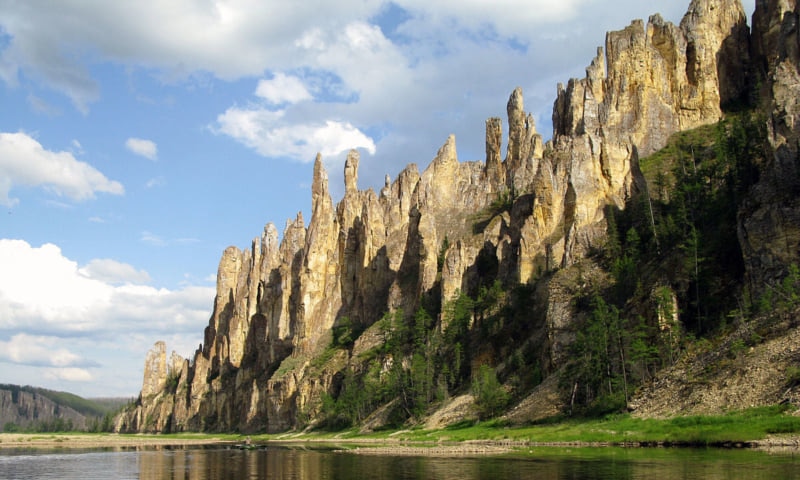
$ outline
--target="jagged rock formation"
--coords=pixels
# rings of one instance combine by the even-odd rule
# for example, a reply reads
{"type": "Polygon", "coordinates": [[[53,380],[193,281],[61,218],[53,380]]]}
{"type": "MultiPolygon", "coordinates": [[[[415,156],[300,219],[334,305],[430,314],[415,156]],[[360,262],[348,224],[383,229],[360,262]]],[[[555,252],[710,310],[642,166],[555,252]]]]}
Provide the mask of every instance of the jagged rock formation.
{"type": "Polygon", "coordinates": [[[179,355],[173,351],[168,365],[166,354],[166,343],[159,340],[147,354],[145,361],[143,383],[141,393],[142,396],[149,396],[157,394],[166,388],[170,379],[178,376],[184,366],[185,360],[179,355]]]}
{"type": "MultiPolygon", "coordinates": [[[[523,103],[522,90],[514,90],[508,102],[508,150],[501,159],[502,121],[495,117],[486,121],[486,162],[459,162],[453,136],[449,137],[423,173],[412,163],[378,192],[357,190],[359,154],[352,150],[345,164],[345,196],[335,207],[329,194],[327,173],[319,156],[314,164],[311,219],[307,227],[301,214],[286,224],[281,242],[272,223],[249,249],[227,248],[220,261],[214,310],[202,344],[191,361],[176,362],[177,385],[168,385],[165,350],[160,344],[148,361],[140,406],[116,418],[119,431],[166,431],[199,430],[280,431],[299,426],[298,417],[312,418],[318,413],[320,397],[340,381],[338,370],[349,359],[334,357],[323,369],[311,363],[331,341],[331,329],[346,323],[366,332],[353,349],[366,351],[377,336],[369,328],[387,312],[413,312],[424,298],[433,297],[444,303],[461,292],[474,292],[486,279],[528,284],[547,271],[570,266],[604,238],[606,206],[622,208],[645,182],[638,172],[638,158],[660,149],[672,133],[720,120],[724,107],[750,96],[759,73],[763,76],[762,100],[771,106],[770,133],[777,153],[741,218],[741,238],[752,282],[777,277],[797,254],[800,237],[796,189],[799,128],[797,4],[789,0],[757,1],[753,41],[739,0],[693,0],[680,26],[669,23],[657,15],[609,35],[583,77],[558,86],[553,112],[554,138],[545,145],[523,103]],[[791,194],[792,201],[780,203],[774,196],[791,194]],[[773,190],[774,182],[783,182],[782,190],[773,190]]],[[[545,318],[530,325],[546,375],[559,365],[571,336],[564,333],[573,316],[573,305],[565,287],[554,281],[539,285],[536,294],[545,318]]]]}

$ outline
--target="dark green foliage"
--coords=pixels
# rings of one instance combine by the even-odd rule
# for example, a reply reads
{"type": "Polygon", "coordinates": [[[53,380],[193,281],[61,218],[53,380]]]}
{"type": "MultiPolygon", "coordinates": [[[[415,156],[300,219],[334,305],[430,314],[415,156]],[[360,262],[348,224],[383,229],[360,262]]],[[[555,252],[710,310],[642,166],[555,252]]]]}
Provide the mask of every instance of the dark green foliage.
{"type": "Polygon", "coordinates": [[[88,422],[87,427],[88,432],[98,433],[105,432],[114,432],[114,425],[113,421],[115,414],[113,413],[107,413],[101,418],[93,418],[88,422]]]}
{"type": "Polygon", "coordinates": [[[758,166],[768,153],[765,121],[748,110],[727,117],[716,125],[677,134],[663,150],[641,161],[642,170],[648,182],[649,195],[642,195],[640,200],[632,202],[616,220],[621,232],[637,231],[638,236],[638,260],[631,261],[637,254],[631,250],[634,246],[628,239],[622,244],[615,269],[615,303],[621,305],[622,300],[636,296],[636,285],[631,281],[631,277],[646,278],[648,274],[666,277],[677,292],[683,325],[695,335],[704,335],[715,331],[724,325],[731,309],[731,300],[740,296],[744,265],[737,232],[737,212],[751,186],[758,180],[758,166]],[[631,263],[636,265],[631,272],[631,263]]]}
{"type": "Polygon", "coordinates": [[[342,317],[337,322],[336,326],[333,327],[332,332],[333,336],[332,341],[332,347],[337,348],[352,348],[354,342],[363,331],[363,327],[352,322],[349,317],[342,317]]]}
{"type": "MultiPolygon", "coordinates": [[[[399,311],[386,314],[376,325],[384,341],[359,368],[351,366],[343,370],[341,380],[331,393],[323,398],[322,408],[327,428],[345,428],[360,423],[368,413],[381,406],[391,403],[393,410],[393,422],[401,423],[407,419],[420,418],[436,403],[453,394],[475,388],[481,393],[481,416],[493,416],[509,403],[510,395],[498,380],[494,369],[490,369],[492,378],[488,378],[486,372],[478,373],[474,380],[470,366],[478,350],[495,343],[508,347],[509,316],[518,315],[521,323],[525,317],[518,312],[531,312],[526,306],[532,293],[526,288],[515,289],[512,296],[517,312],[507,307],[509,297],[499,281],[478,287],[477,299],[462,292],[442,307],[441,324],[422,306],[410,317],[399,311]]],[[[518,351],[515,366],[526,373],[523,378],[515,374],[511,383],[517,388],[528,388],[541,382],[542,374],[535,353],[518,351]]],[[[343,329],[334,334],[334,344],[341,342],[343,329]]]]}
{"type": "Polygon", "coordinates": [[[628,341],[628,351],[629,367],[632,373],[636,373],[638,380],[643,383],[650,379],[653,374],[655,369],[663,363],[660,359],[662,352],[651,340],[658,335],[646,323],[642,317],[639,317],[638,324],[626,337],[628,341]]]}
{"type": "Polygon", "coordinates": [[[446,254],[450,246],[449,240],[446,235],[440,248],[439,253],[437,256],[437,272],[441,273],[442,271],[446,256],[446,254]]]}
{"type": "Polygon", "coordinates": [[[510,397],[503,386],[498,380],[494,369],[486,364],[482,364],[472,382],[472,391],[480,418],[492,418],[502,413],[508,405],[510,397]]]}
{"type": "Polygon", "coordinates": [[[627,231],[624,252],[619,253],[612,264],[611,272],[614,279],[614,286],[613,299],[616,304],[620,305],[624,304],[627,299],[634,294],[638,287],[640,278],[639,271],[641,258],[640,253],[640,238],[638,233],[635,228],[631,228],[627,231]]]}
{"type": "Polygon", "coordinates": [[[166,391],[173,394],[176,393],[177,389],[180,379],[180,371],[174,371],[170,370],[167,377],[165,387],[166,391]]]}
{"type": "Polygon", "coordinates": [[[380,406],[391,402],[395,403],[395,410],[405,414],[393,416],[399,422],[410,417],[416,417],[424,413],[437,394],[436,374],[441,371],[436,362],[441,337],[436,333],[433,319],[427,311],[420,307],[412,319],[407,319],[401,310],[384,315],[378,326],[385,340],[372,358],[360,372],[349,368],[344,370],[344,378],[337,392],[322,398],[322,409],[327,428],[339,429],[359,424],[373,411],[380,406]],[[410,358],[410,368],[404,368],[403,358],[410,358]]]}
{"type": "Polygon", "coordinates": [[[800,366],[789,366],[785,372],[786,376],[786,383],[788,387],[792,387],[800,385],[800,366]]]}
{"type": "Polygon", "coordinates": [[[619,391],[614,393],[604,394],[596,398],[588,405],[584,409],[579,412],[583,416],[591,418],[599,418],[607,415],[614,414],[624,411],[627,407],[627,400],[623,392],[619,391]]]}
{"type": "Polygon", "coordinates": [[[590,405],[599,398],[622,393],[627,398],[627,366],[625,361],[628,335],[623,325],[619,310],[613,305],[608,304],[601,296],[597,295],[591,299],[592,310],[585,322],[577,328],[575,341],[570,348],[571,357],[573,358],[562,381],[572,390],[570,401],[571,407],[590,405]]]}
{"type": "Polygon", "coordinates": [[[800,268],[796,263],[789,266],[788,272],[781,282],[775,285],[768,285],[765,291],[759,299],[757,306],[758,311],[763,314],[772,313],[789,312],[800,306],[800,268]]]}
{"type": "Polygon", "coordinates": [[[4,424],[3,428],[3,432],[8,433],[16,433],[22,431],[19,425],[16,424],[12,422],[8,422],[4,424]]]}

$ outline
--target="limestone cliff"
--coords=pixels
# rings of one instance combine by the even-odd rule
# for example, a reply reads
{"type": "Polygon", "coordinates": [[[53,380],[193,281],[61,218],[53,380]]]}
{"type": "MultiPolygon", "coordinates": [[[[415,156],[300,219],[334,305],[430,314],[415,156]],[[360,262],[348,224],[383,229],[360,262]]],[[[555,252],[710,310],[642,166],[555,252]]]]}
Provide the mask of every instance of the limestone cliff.
{"type": "MultiPolygon", "coordinates": [[[[486,162],[459,162],[455,137],[449,137],[422,173],[412,163],[378,192],[358,190],[358,151],[351,151],[344,166],[345,194],[335,206],[329,194],[327,173],[319,156],[314,164],[311,218],[307,227],[301,214],[286,223],[281,242],[272,223],[249,249],[227,248],[220,260],[214,309],[202,344],[192,359],[167,366],[163,344],[148,357],[140,405],[117,418],[119,431],[171,431],[198,430],[280,431],[315,422],[323,398],[341,387],[344,367],[360,370],[357,352],[367,352],[381,341],[375,327],[387,312],[403,312],[409,317],[422,304],[434,304],[436,328],[446,330],[440,307],[464,292],[475,294],[496,280],[508,285],[532,283],[548,272],[574,264],[605,239],[607,205],[622,209],[643,185],[637,160],[663,147],[672,133],[719,121],[724,107],[752,96],[757,70],[766,78],[760,94],[771,110],[770,129],[776,154],[742,218],[740,235],[752,280],[776,277],[799,252],[797,195],[785,204],[776,203],[770,182],[783,182],[782,196],[796,189],[799,125],[797,4],[788,0],[757,1],[753,41],[740,0],[693,0],[680,26],[655,16],[610,34],[586,70],[586,76],[558,86],[553,111],[553,139],[544,143],[524,105],[522,91],[516,88],[506,105],[508,150],[502,157],[502,121],[496,117],[486,121],[486,162]],[[350,352],[324,357],[335,330],[345,328],[360,335],[350,352]]],[[[565,333],[574,315],[570,286],[556,278],[538,285],[534,296],[540,305],[521,337],[479,355],[499,357],[524,344],[533,349],[545,376],[559,366],[572,336],[565,333]]],[[[386,356],[381,371],[385,373],[396,359],[386,356]]]]}

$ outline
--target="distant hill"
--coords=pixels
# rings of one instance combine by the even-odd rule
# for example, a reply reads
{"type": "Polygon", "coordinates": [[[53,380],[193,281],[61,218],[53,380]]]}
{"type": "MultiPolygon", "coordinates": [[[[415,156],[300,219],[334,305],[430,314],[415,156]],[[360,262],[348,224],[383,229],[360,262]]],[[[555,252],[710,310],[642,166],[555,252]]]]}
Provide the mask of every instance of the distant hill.
{"type": "Polygon", "coordinates": [[[114,413],[131,400],[130,399],[110,398],[86,399],[71,393],[51,390],[36,387],[5,384],[0,384],[0,431],[41,431],[108,430],[113,412],[114,413]]]}
{"type": "Polygon", "coordinates": [[[116,412],[126,405],[132,402],[135,398],[119,397],[98,397],[96,398],[90,398],[85,400],[103,409],[103,414],[112,413],[116,412]]]}

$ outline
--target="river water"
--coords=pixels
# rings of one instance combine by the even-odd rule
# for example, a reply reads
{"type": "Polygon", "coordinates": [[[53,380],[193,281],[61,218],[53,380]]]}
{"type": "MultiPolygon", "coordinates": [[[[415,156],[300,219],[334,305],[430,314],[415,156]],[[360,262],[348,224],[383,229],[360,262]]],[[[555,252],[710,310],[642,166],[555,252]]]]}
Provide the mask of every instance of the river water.
{"type": "Polygon", "coordinates": [[[553,448],[533,448],[502,456],[458,457],[454,458],[352,454],[321,447],[298,448],[272,446],[251,451],[218,446],[201,448],[196,447],[102,450],[44,450],[0,449],[0,479],[172,479],[195,480],[230,479],[296,479],[300,480],[439,479],[467,480],[486,479],[678,479],[800,479],[800,457],[787,453],[771,454],[749,450],[691,449],[553,448]]]}

